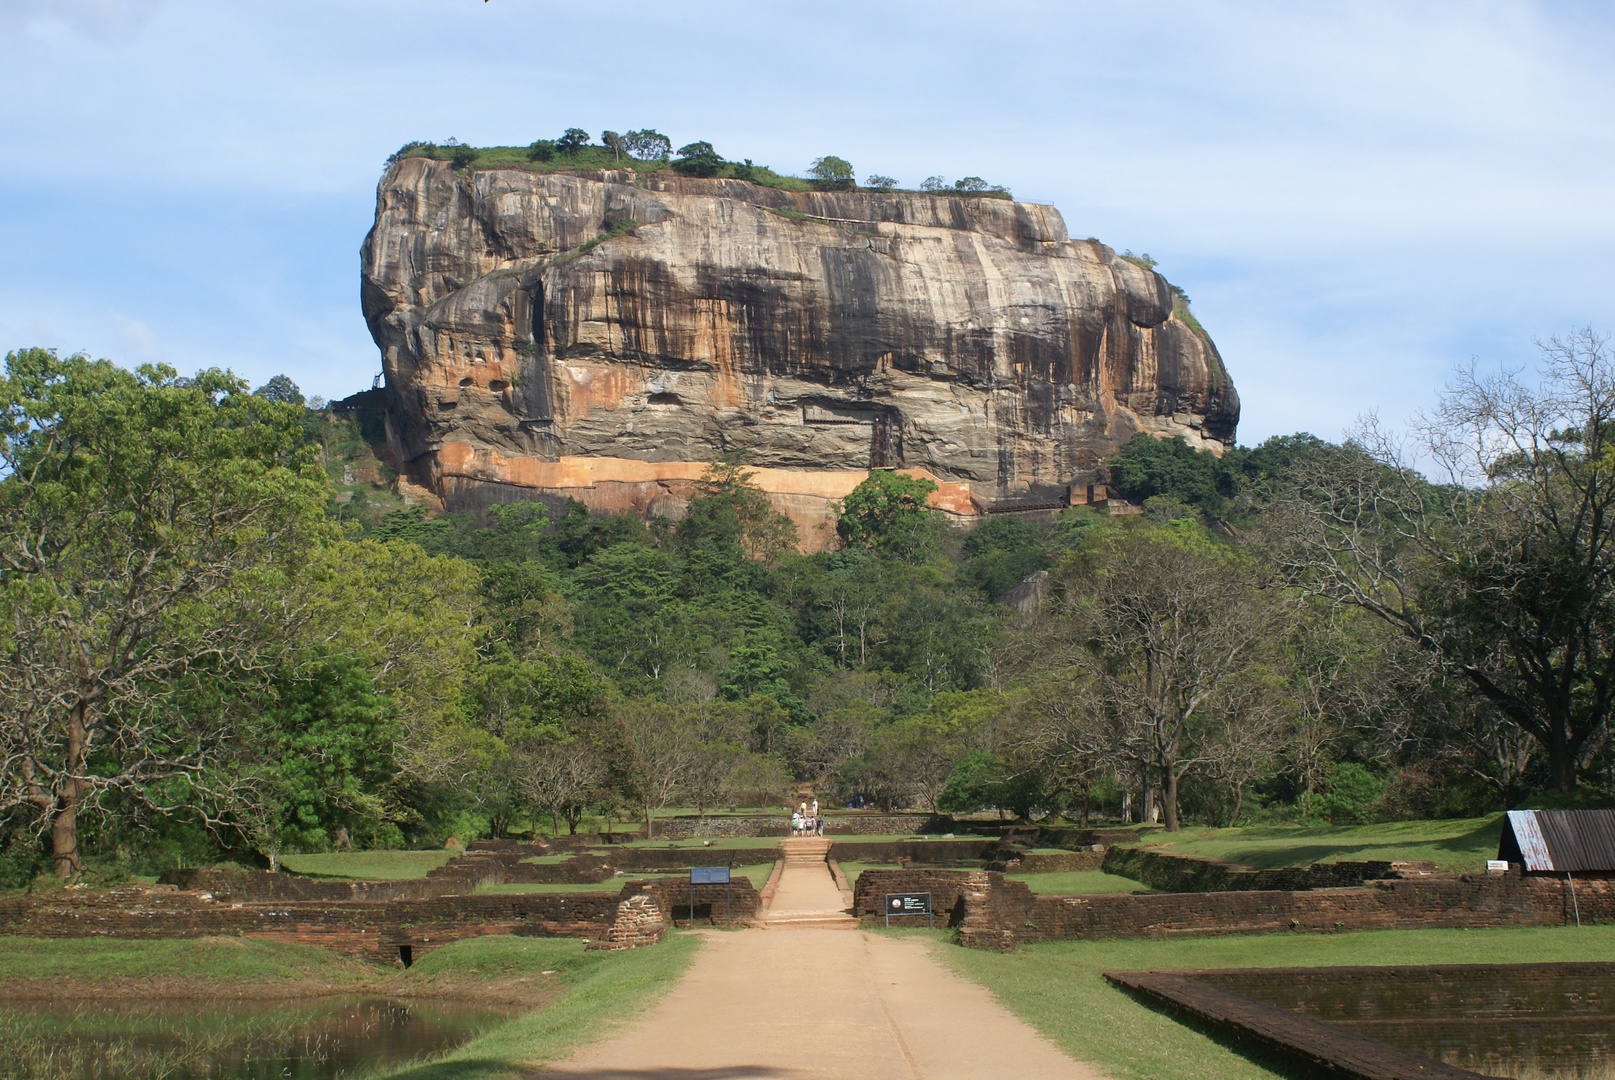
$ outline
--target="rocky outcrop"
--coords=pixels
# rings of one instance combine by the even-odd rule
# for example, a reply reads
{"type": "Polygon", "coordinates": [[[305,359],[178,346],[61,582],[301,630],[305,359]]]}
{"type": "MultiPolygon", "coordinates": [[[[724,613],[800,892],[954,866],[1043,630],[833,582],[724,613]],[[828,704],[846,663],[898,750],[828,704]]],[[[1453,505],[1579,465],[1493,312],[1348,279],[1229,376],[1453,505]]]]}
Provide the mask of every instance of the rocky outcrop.
{"type": "Polygon", "coordinates": [[[1140,429],[1218,451],[1234,437],[1239,402],[1212,341],[1175,306],[1166,280],[1092,240],[1072,241],[1054,208],[999,199],[864,192],[792,193],[739,181],[617,171],[543,174],[517,170],[456,171],[447,163],[408,157],[391,165],[379,184],[376,221],[362,252],[364,313],[384,359],[385,386],[367,398],[387,412],[389,440],[408,478],[455,506],[572,494],[599,508],[676,514],[702,464],[742,450],[782,509],[808,525],[874,466],[921,470],[947,485],[939,499],[955,514],[1037,504],[1087,500],[1102,456],[1140,429]]]}

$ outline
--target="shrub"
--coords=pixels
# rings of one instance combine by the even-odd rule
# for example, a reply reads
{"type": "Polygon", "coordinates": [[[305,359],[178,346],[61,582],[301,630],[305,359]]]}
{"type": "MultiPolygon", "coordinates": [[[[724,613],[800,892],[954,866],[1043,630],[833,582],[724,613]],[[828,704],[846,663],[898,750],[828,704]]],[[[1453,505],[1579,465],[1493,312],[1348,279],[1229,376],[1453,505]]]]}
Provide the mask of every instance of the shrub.
{"type": "Polygon", "coordinates": [[[464,169],[468,167],[475,161],[477,154],[475,148],[465,145],[456,145],[453,149],[450,160],[453,168],[458,169],[464,169]]]}
{"type": "Polygon", "coordinates": [[[529,145],[527,157],[529,161],[548,162],[554,158],[556,151],[556,141],[547,139],[538,139],[529,145]]]}
{"type": "Polygon", "coordinates": [[[1300,802],[1303,821],[1326,821],[1333,825],[1367,824],[1379,820],[1379,806],[1386,794],[1388,782],[1359,764],[1347,762],[1335,765],[1330,772],[1323,790],[1304,793],[1300,802]]]}

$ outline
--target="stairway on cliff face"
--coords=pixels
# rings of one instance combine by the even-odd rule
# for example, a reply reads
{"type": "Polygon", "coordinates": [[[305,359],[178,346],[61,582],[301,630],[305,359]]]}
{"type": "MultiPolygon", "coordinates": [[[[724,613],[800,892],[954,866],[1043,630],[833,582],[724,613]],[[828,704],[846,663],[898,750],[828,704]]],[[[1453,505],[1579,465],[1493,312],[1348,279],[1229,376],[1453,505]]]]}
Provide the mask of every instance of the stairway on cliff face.
{"type": "Polygon", "coordinates": [[[860,923],[851,913],[848,898],[838,886],[827,862],[831,841],[817,837],[791,837],[782,841],[783,865],[778,886],[763,920],[764,927],[770,929],[855,929],[860,923]]]}

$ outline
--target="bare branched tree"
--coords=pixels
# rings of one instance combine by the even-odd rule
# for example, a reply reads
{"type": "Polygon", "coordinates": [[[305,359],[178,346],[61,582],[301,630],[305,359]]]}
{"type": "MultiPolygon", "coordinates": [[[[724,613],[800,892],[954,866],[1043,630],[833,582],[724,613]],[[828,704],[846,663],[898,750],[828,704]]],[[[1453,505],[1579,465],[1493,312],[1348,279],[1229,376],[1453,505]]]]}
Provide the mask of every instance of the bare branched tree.
{"type": "Polygon", "coordinates": [[[1529,386],[1516,371],[1485,375],[1472,368],[1458,373],[1437,409],[1416,427],[1423,448],[1446,473],[1445,485],[1430,484],[1411,466],[1407,447],[1370,418],[1345,448],[1305,458],[1290,469],[1275,500],[1276,558],[1292,580],[1319,595],[1366,610],[1395,628],[1542,747],[1556,789],[1573,790],[1578,772],[1605,739],[1615,694],[1615,364],[1604,336],[1585,330],[1541,344],[1541,379],[1529,386]]]}

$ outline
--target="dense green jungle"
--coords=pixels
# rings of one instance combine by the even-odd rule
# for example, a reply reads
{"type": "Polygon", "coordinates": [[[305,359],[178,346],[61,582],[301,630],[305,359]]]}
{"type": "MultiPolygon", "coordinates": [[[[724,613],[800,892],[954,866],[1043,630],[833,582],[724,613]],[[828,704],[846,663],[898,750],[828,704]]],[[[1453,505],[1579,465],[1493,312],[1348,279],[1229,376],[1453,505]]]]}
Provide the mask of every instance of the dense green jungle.
{"type": "Polygon", "coordinates": [[[1420,452],[1370,424],[1339,445],[1301,433],[1214,455],[1139,434],[1111,457],[1110,507],[987,516],[966,528],[925,507],[930,481],[878,469],[843,502],[835,550],[805,555],[738,457],[712,464],[681,520],[589,516],[582,507],[516,502],[475,517],[403,504],[380,429],[301,394],[283,375],[256,390],[227,372],[137,368],[29,348],[8,355],[0,399],[0,885],[19,888],[43,876],[103,883],[226,859],[273,865],[285,854],[642,825],[675,808],[777,807],[800,782],[838,804],[1024,818],[1158,820],[1166,826],[1304,821],[1343,824],[1477,814],[1507,806],[1601,804],[1613,789],[1607,724],[1614,690],[1615,369],[1600,337],[1586,331],[1545,345],[1542,384],[1461,372],[1418,433],[1420,452]]]}

